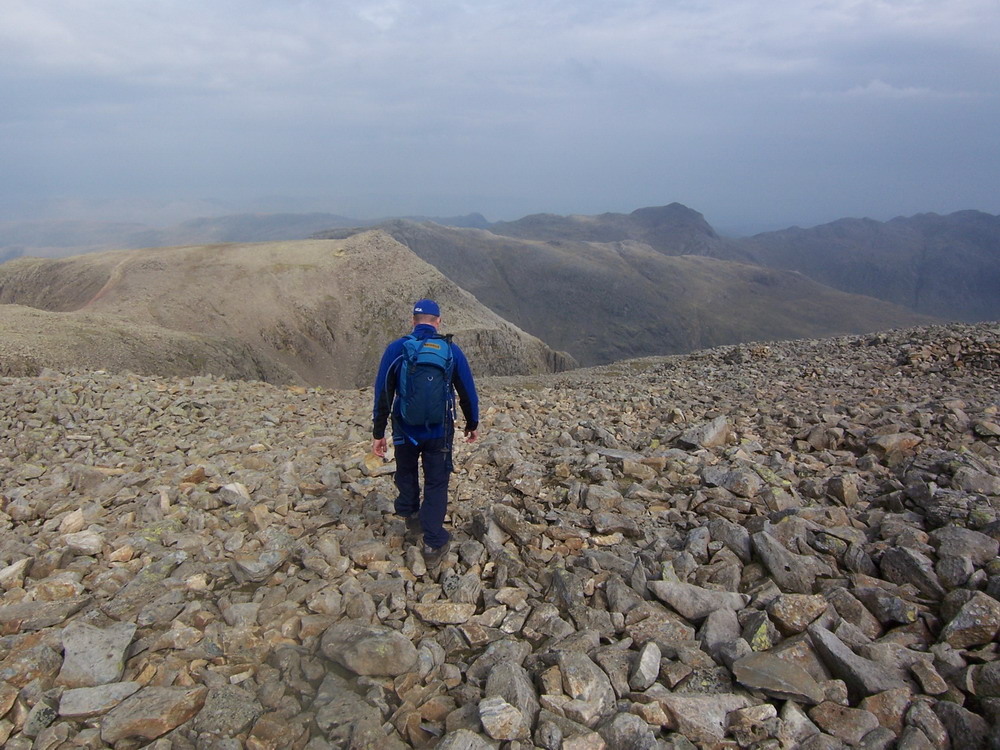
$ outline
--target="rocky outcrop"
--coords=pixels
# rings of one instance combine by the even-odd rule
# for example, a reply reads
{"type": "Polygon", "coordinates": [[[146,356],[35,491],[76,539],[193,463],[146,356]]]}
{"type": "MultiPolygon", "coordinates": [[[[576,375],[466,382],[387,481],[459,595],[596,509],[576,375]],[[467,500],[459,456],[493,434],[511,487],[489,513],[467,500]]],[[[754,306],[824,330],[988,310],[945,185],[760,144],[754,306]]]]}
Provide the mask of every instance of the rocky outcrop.
{"type": "Polygon", "coordinates": [[[70,372],[0,380],[0,743],[15,750],[40,747],[310,748],[682,748],[993,747],[999,739],[1000,687],[996,642],[1000,624],[1000,443],[997,350],[1000,328],[993,324],[709,350],[556,375],[481,380],[483,415],[480,442],[457,445],[450,514],[453,549],[432,573],[392,512],[392,465],[367,454],[371,392],[287,388],[207,377],[176,379],[70,372]]]}

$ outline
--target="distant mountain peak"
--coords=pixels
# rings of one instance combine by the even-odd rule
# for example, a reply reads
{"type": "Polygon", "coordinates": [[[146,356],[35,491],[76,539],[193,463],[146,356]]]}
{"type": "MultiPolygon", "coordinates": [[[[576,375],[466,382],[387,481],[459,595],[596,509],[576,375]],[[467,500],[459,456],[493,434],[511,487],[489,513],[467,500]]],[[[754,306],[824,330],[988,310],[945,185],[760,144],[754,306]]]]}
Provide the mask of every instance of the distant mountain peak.
{"type": "Polygon", "coordinates": [[[643,207],[636,209],[630,213],[630,216],[637,218],[651,216],[677,218],[680,217],[685,218],[689,217],[704,221],[704,218],[702,214],[678,202],[673,202],[668,205],[643,207]]]}
{"type": "Polygon", "coordinates": [[[628,214],[608,213],[595,216],[535,214],[513,222],[498,222],[489,228],[495,234],[523,239],[598,242],[602,243],[635,241],[646,244],[663,254],[672,256],[694,254],[713,255],[721,241],[718,235],[701,214],[679,203],[675,202],[664,206],[640,208],[628,214]]]}
{"type": "Polygon", "coordinates": [[[714,238],[718,236],[702,214],[679,203],[675,202],[665,206],[640,208],[632,212],[629,216],[646,228],[681,227],[700,231],[709,236],[714,238]]]}

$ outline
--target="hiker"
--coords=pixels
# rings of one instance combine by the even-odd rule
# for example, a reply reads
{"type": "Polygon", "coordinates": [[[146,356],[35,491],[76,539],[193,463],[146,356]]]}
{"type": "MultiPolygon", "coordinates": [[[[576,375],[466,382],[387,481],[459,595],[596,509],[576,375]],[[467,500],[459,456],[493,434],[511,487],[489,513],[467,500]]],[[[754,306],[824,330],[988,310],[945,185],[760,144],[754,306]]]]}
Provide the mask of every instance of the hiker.
{"type": "Polygon", "coordinates": [[[407,541],[419,543],[422,534],[422,553],[428,569],[435,569],[450,547],[450,534],[442,527],[447,508],[449,479],[453,468],[452,451],[455,427],[455,391],[465,420],[464,435],[468,443],[478,438],[478,398],[471,370],[464,354],[451,337],[438,334],[441,319],[439,306],[432,300],[422,298],[413,306],[412,333],[390,343],[382,356],[375,383],[373,418],[373,453],[384,458],[387,450],[386,425],[391,413],[392,435],[396,461],[395,482],[398,492],[395,507],[396,514],[405,520],[407,541]],[[424,483],[422,502],[417,459],[422,462],[424,483]]]}

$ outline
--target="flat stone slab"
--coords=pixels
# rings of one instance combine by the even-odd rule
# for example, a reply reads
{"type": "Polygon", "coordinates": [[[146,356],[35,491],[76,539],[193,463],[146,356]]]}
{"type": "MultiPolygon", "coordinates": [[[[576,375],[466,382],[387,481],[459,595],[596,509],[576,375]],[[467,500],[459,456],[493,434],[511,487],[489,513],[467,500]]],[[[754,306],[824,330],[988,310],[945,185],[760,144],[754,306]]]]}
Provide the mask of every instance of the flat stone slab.
{"type": "Polygon", "coordinates": [[[62,631],[64,658],[57,680],[58,684],[72,688],[89,687],[118,682],[124,670],[125,653],[132,641],[136,630],[136,624],[128,622],[117,623],[106,629],[102,629],[80,622],[73,622],[62,631]]]}
{"type": "Polygon", "coordinates": [[[690,741],[710,743],[718,742],[724,739],[728,726],[728,716],[730,712],[748,707],[752,704],[748,697],[732,694],[694,695],[675,694],[658,697],[659,702],[673,720],[673,729],[682,734],[690,741]]]}
{"type": "Polygon", "coordinates": [[[734,662],[732,667],[734,675],[739,682],[750,688],[760,690],[776,697],[801,703],[818,704],[825,699],[824,691],[817,681],[803,668],[795,663],[766,652],[753,653],[734,662]]]}
{"type": "Polygon", "coordinates": [[[24,632],[38,630],[58,625],[80,610],[90,602],[92,598],[84,596],[52,601],[40,601],[22,602],[0,607],[0,630],[7,631],[14,629],[24,632]]]}
{"type": "Polygon", "coordinates": [[[425,622],[442,625],[453,624],[461,624],[467,622],[476,612],[476,604],[445,602],[435,602],[431,603],[420,603],[412,605],[412,610],[425,622]]]}
{"type": "Polygon", "coordinates": [[[831,672],[846,683],[853,701],[858,702],[868,696],[888,690],[906,687],[904,680],[880,664],[856,654],[834,634],[823,628],[813,625],[807,629],[813,643],[831,672]]]}
{"type": "Polygon", "coordinates": [[[74,688],[64,691],[60,700],[58,711],[59,717],[75,720],[81,720],[105,714],[111,710],[142,687],[140,683],[128,681],[109,684],[102,684],[98,686],[74,688]]]}
{"type": "Polygon", "coordinates": [[[194,717],[202,707],[209,691],[205,686],[190,689],[177,687],[146,687],[125,700],[107,714],[102,724],[101,739],[112,744],[127,738],[154,740],[194,717]]]}
{"type": "Polygon", "coordinates": [[[321,640],[321,650],[324,655],[358,675],[379,676],[395,676],[408,673],[417,662],[417,650],[413,643],[399,632],[385,626],[348,621],[333,626],[326,631],[321,640]]]}
{"type": "Polygon", "coordinates": [[[749,603],[750,597],[745,594],[703,588],[692,584],[668,581],[650,581],[647,585],[650,591],[659,599],[667,604],[688,620],[700,621],[717,609],[741,610],[749,603]]]}

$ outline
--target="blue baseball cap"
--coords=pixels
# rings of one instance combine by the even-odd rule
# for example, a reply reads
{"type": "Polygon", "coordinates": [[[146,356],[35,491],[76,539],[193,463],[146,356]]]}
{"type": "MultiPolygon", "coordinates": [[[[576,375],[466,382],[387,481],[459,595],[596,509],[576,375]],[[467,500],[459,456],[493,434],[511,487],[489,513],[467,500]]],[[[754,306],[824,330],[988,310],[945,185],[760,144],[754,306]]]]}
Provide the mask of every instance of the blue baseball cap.
{"type": "Polygon", "coordinates": [[[420,314],[431,315],[436,317],[440,317],[440,309],[435,301],[428,299],[421,299],[414,304],[413,313],[415,315],[420,314]]]}

